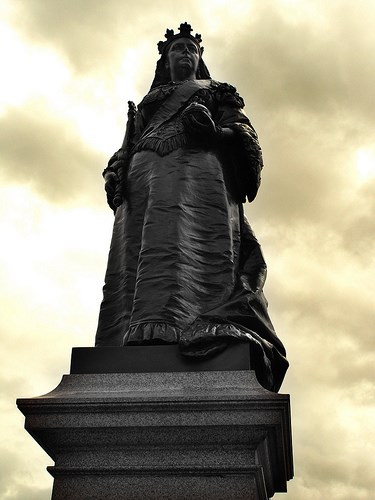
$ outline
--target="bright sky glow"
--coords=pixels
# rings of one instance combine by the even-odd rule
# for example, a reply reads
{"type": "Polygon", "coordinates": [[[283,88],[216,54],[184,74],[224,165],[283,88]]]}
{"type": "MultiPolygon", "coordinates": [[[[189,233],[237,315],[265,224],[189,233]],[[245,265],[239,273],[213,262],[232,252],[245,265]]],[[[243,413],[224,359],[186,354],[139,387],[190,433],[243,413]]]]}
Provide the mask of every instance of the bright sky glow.
{"type": "Polygon", "coordinates": [[[55,52],[48,48],[34,45],[29,45],[19,37],[13,29],[0,24],[0,59],[5,69],[2,73],[0,81],[0,112],[4,112],[8,106],[20,106],[30,99],[40,97],[53,101],[61,93],[71,77],[69,70],[55,52]]]}
{"type": "Polygon", "coordinates": [[[356,162],[359,178],[363,183],[375,177],[375,150],[368,148],[362,148],[357,151],[356,156],[356,162]]]}

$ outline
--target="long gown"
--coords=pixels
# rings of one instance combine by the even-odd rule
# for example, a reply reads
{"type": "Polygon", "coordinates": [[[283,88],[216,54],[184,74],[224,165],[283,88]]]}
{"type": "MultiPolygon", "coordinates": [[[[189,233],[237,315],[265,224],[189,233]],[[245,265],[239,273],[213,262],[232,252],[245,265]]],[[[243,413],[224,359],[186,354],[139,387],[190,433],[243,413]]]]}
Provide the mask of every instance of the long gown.
{"type": "MultiPolygon", "coordinates": [[[[288,365],[284,347],[276,335],[267,312],[267,302],[262,293],[267,268],[259,245],[243,214],[242,204],[246,197],[251,201],[259,188],[262,157],[255,131],[242,111],[243,101],[232,86],[210,80],[195,80],[177,84],[173,83],[152,89],[138,107],[132,152],[126,179],[126,201],[116,210],[114,226],[96,338],[96,346],[179,343],[183,355],[198,356],[213,355],[234,341],[249,341],[258,379],[264,387],[275,391],[279,389],[288,365]],[[234,129],[235,139],[228,144],[188,136],[183,127],[181,113],[193,100],[209,108],[216,125],[234,129]]],[[[117,152],[109,163],[116,166],[117,152]]]]}

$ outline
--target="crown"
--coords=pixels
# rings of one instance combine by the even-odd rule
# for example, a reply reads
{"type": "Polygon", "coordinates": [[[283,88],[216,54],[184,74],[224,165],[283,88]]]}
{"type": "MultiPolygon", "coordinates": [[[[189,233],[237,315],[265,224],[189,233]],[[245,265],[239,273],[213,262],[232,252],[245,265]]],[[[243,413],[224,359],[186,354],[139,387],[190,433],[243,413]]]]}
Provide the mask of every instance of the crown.
{"type": "MultiPolygon", "coordinates": [[[[191,35],[192,30],[191,25],[186,22],[185,23],[181,23],[179,29],[180,33],[174,34],[174,29],[167,29],[165,35],[166,41],[158,41],[158,48],[159,54],[162,54],[165,49],[171,42],[177,38],[186,37],[193,40],[197,43],[198,47],[202,41],[201,35],[196,32],[195,36],[191,35]]],[[[200,47],[202,53],[203,51],[203,47],[200,47]]]]}

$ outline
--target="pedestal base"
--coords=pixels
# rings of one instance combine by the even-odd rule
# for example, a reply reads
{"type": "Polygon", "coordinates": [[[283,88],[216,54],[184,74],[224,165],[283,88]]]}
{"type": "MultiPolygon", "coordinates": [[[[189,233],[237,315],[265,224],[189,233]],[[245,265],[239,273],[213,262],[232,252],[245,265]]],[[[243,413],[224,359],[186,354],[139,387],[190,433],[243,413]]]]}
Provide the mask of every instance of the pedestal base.
{"type": "Polygon", "coordinates": [[[47,468],[54,477],[53,500],[89,499],[94,500],[112,499],[215,500],[245,499],[264,500],[272,497],[275,491],[286,491],[286,482],[293,474],[290,421],[289,396],[272,393],[262,388],[257,381],[252,370],[235,370],[228,371],[210,371],[135,373],[76,374],[64,375],[60,385],[49,394],[36,398],[18,400],[18,406],[26,417],[25,427],[55,462],[55,466],[47,468]]]}

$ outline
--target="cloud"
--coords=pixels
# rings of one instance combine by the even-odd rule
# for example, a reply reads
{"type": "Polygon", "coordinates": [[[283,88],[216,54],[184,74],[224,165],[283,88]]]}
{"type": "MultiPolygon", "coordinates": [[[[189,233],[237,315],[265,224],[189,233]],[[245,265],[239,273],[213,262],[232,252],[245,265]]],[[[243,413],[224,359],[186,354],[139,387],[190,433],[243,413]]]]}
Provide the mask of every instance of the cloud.
{"type": "MultiPolygon", "coordinates": [[[[375,227],[373,219],[373,215],[375,212],[375,179],[371,178],[358,188],[357,196],[351,206],[350,212],[345,218],[342,236],[342,240],[341,244],[366,266],[370,266],[374,263],[375,249],[375,227]]],[[[375,170],[375,163],[373,166],[375,170]]]]}
{"type": "MultiPolygon", "coordinates": [[[[16,0],[17,9],[14,10],[14,20],[17,19],[17,25],[29,39],[39,43],[52,45],[63,54],[76,71],[83,72],[100,71],[100,67],[106,68],[110,65],[120,64],[120,60],[124,50],[130,47],[134,48],[156,31],[159,23],[162,28],[158,35],[162,40],[168,22],[176,25],[175,4],[172,0],[166,1],[162,5],[145,0],[125,4],[116,0],[109,0],[104,3],[99,0],[93,0],[89,2],[70,0],[65,0],[59,3],[58,7],[52,2],[47,3],[42,0],[31,0],[27,2],[16,0]]],[[[190,5],[179,5],[179,17],[190,16],[192,11],[191,3],[199,5],[199,2],[191,2],[190,5]]],[[[157,56],[156,46],[157,40],[153,40],[152,45],[157,56]]],[[[177,20],[178,25],[186,19],[177,20]]]]}
{"type": "Polygon", "coordinates": [[[0,494],[2,499],[17,500],[46,500],[50,498],[50,489],[38,487],[36,484],[24,484],[24,481],[30,478],[27,473],[26,462],[21,459],[18,453],[7,450],[8,451],[3,450],[1,458],[0,477],[0,494]]]}
{"type": "Polygon", "coordinates": [[[375,7],[367,2],[352,3],[344,0],[339,2],[306,2],[290,3],[266,1],[258,4],[249,17],[238,24],[235,36],[229,37],[221,54],[227,73],[247,87],[258,107],[261,102],[263,111],[268,111],[272,114],[279,112],[293,112],[297,109],[317,115],[324,116],[354,111],[359,119],[364,118],[374,123],[373,113],[369,112],[368,103],[372,93],[371,86],[375,73],[375,63],[367,61],[367,55],[375,41],[373,30],[367,29],[371,12],[375,15],[375,7]]]}
{"type": "Polygon", "coordinates": [[[0,168],[11,184],[16,182],[31,186],[48,199],[57,203],[81,197],[92,203],[98,201],[102,189],[101,172],[106,163],[103,156],[87,147],[71,129],[68,123],[60,120],[52,115],[47,113],[36,104],[33,106],[10,109],[6,115],[1,118],[2,133],[0,139],[0,146],[2,153],[0,168]]]}
{"type": "MultiPolygon", "coordinates": [[[[78,71],[90,71],[102,64],[106,65],[109,59],[114,62],[121,55],[121,48],[119,37],[122,19],[118,18],[120,11],[123,17],[128,11],[131,19],[131,11],[135,10],[129,4],[125,10],[119,1],[109,1],[105,3],[98,1],[86,2],[70,0],[65,0],[57,5],[53,2],[45,2],[41,0],[31,0],[27,2],[16,1],[17,8],[14,13],[17,18],[18,27],[22,30],[28,38],[34,42],[51,45],[65,56],[71,65],[78,71]]],[[[131,23],[127,22],[122,25],[123,38],[123,44],[128,41],[126,34],[132,32],[131,23]]]]}

